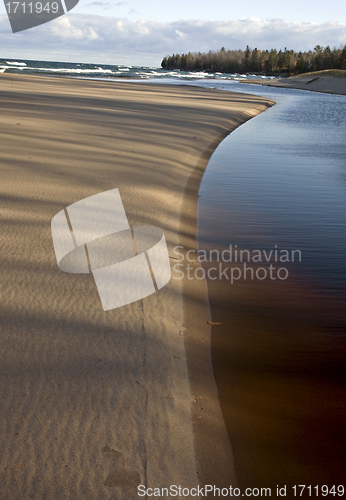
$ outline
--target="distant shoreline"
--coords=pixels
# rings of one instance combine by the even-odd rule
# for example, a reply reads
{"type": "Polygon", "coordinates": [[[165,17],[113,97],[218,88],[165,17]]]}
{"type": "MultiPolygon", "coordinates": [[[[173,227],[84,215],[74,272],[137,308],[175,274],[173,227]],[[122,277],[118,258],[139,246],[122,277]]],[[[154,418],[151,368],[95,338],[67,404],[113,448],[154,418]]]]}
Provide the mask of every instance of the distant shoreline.
{"type": "Polygon", "coordinates": [[[304,90],[342,95],[346,95],[346,71],[336,70],[326,70],[317,72],[307,73],[301,75],[293,76],[277,80],[258,80],[246,81],[246,83],[267,86],[280,87],[304,90]]]}

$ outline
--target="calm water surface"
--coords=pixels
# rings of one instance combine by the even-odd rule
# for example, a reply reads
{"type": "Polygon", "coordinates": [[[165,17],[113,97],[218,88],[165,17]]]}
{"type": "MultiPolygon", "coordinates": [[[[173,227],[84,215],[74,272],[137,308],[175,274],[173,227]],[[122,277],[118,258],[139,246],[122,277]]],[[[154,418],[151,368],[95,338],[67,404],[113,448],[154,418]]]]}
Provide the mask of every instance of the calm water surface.
{"type": "MultiPolygon", "coordinates": [[[[222,408],[234,451],[236,470],[240,485],[244,487],[287,485],[287,498],[293,497],[292,485],[297,484],[343,484],[345,477],[346,453],[346,299],[346,96],[235,84],[227,88],[269,96],[277,105],[240,127],[221,143],[211,159],[201,185],[199,209],[199,248],[204,250],[233,248],[266,251],[275,248],[301,251],[302,261],[283,263],[289,274],[286,280],[255,280],[241,278],[232,285],[228,279],[208,281],[212,319],[223,324],[212,332],[212,358],[222,408]]],[[[269,263],[250,263],[254,270],[269,263]]],[[[216,263],[202,264],[207,268],[216,263]]]]}
{"type": "MultiPolygon", "coordinates": [[[[241,91],[245,86],[257,94],[268,96],[277,102],[276,106],[240,127],[224,140],[211,159],[201,185],[199,210],[200,242],[231,243],[247,248],[272,248],[275,244],[284,249],[301,249],[303,262],[296,268],[302,281],[309,283],[313,280],[317,288],[343,309],[346,305],[346,96],[277,89],[258,92],[258,86],[241,85],[241,91]]],[[[345,328],[345,322],[339,326],[345,328]]]]}

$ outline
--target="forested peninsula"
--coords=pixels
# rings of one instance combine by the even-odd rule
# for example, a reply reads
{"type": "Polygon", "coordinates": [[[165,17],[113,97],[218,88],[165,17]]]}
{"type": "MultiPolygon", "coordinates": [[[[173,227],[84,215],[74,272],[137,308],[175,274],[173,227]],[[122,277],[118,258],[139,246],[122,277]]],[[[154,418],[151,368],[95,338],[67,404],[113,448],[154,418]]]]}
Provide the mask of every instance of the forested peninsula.
{"type": "Polygon", "coordinates": [[[256,48],[252,49],[248,46],[245,51],[241,50],[227,50],[223,47],[217,51],[210,51],[206,53],[189,52],[188,54],[174,54],[171,56],[167,56],[162,60],[161,67],[168,70],[175,69],[187,71],[205,71],[225,73],[245,73],[264,74],[269,76],[298,74],[324,70],[329,69],[337,69],[346,70],[346,43],[345,46],[338,48],[323,47],[318,45],[312,50],[305,52],[297,52],[285,49],[277,51],[276,49],[264,50],[260,50],[256,48]]]}

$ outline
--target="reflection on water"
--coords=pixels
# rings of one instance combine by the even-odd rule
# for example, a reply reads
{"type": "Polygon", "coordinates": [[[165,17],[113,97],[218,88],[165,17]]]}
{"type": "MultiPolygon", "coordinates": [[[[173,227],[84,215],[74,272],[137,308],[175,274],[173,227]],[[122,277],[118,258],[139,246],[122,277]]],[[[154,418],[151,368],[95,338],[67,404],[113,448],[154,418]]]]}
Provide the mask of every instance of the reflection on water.
{"type": "MultiPolygon", "coordinates": [[[[303,261],[285,264],[289,272],[287,280],[239,280],[232,285],[226,280],[208,281],[211,310],[214,321],[221,321],[224,325],[213,332],[213,364],[223,411],[233,447],[239,482],[244,486],[267,486],[279,484],[318,484],[336,482],[342,483],[345,466],[346,433],[344,427],[346,412],[345,394],[346,370],[346,258],[346,96],[307,92],[239,85],[229,88],[265,95],[276,101],[277,105],[234,131],[218,148],[211,159],[201,185],[199,212],[199,245],[201,249],[227,248],[231,243],[241,249],[301,249],[303,261]]],[[[252,263],[254,270],[263,264],[252,263]]]]}
{"type": "Polygon", "coordinates": [[[271,96],[279,102],[275,107],[236,130],[220,146],[210,161],[201,186],[200,221],[200,241],[209,240],[248,246],[262,244],[301,249],[303,256],[303,265],[299,266],[300,279],[309,281],[313,279],[319,282],[321,289],[327,290],[332,300],[345,305],[346,293],[346,142],[346,96],[300,92],[292,96],[271,96]]]}

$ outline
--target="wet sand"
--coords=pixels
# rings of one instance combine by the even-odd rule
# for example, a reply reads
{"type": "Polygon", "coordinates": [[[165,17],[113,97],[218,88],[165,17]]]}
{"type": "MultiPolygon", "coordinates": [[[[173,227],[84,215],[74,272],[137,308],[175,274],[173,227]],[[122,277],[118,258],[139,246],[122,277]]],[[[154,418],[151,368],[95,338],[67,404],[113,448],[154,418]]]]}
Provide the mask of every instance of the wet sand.
{"type": "Polygon", "coordinates": [[[101,306],[94,281],[90,275],[67,274],[60,271],[55,261],[50,228],[51,218],[67,206],[89,196],[115,188],[119,189],[130,225],[154,225],[164,230],[170,253],[176,244],[195,249],[198,188],[209,158],[220,141],[240,124],[266,109],[273,103],[263,98],[214,90],[185,87],[73,80],[45,77],[2,74],[0,78],[1,184],[0,284],[1,290],[0,350],[1,354],[0,481],[2,499],[132,499],[136,497],[138,483],[150,487],[167,487],[176,483],[190,488],[202,484],[235,484],[234,464],[211,370],[206,286],[202,283],[176,280],[146,299],[105,313],[101,306]]]}

